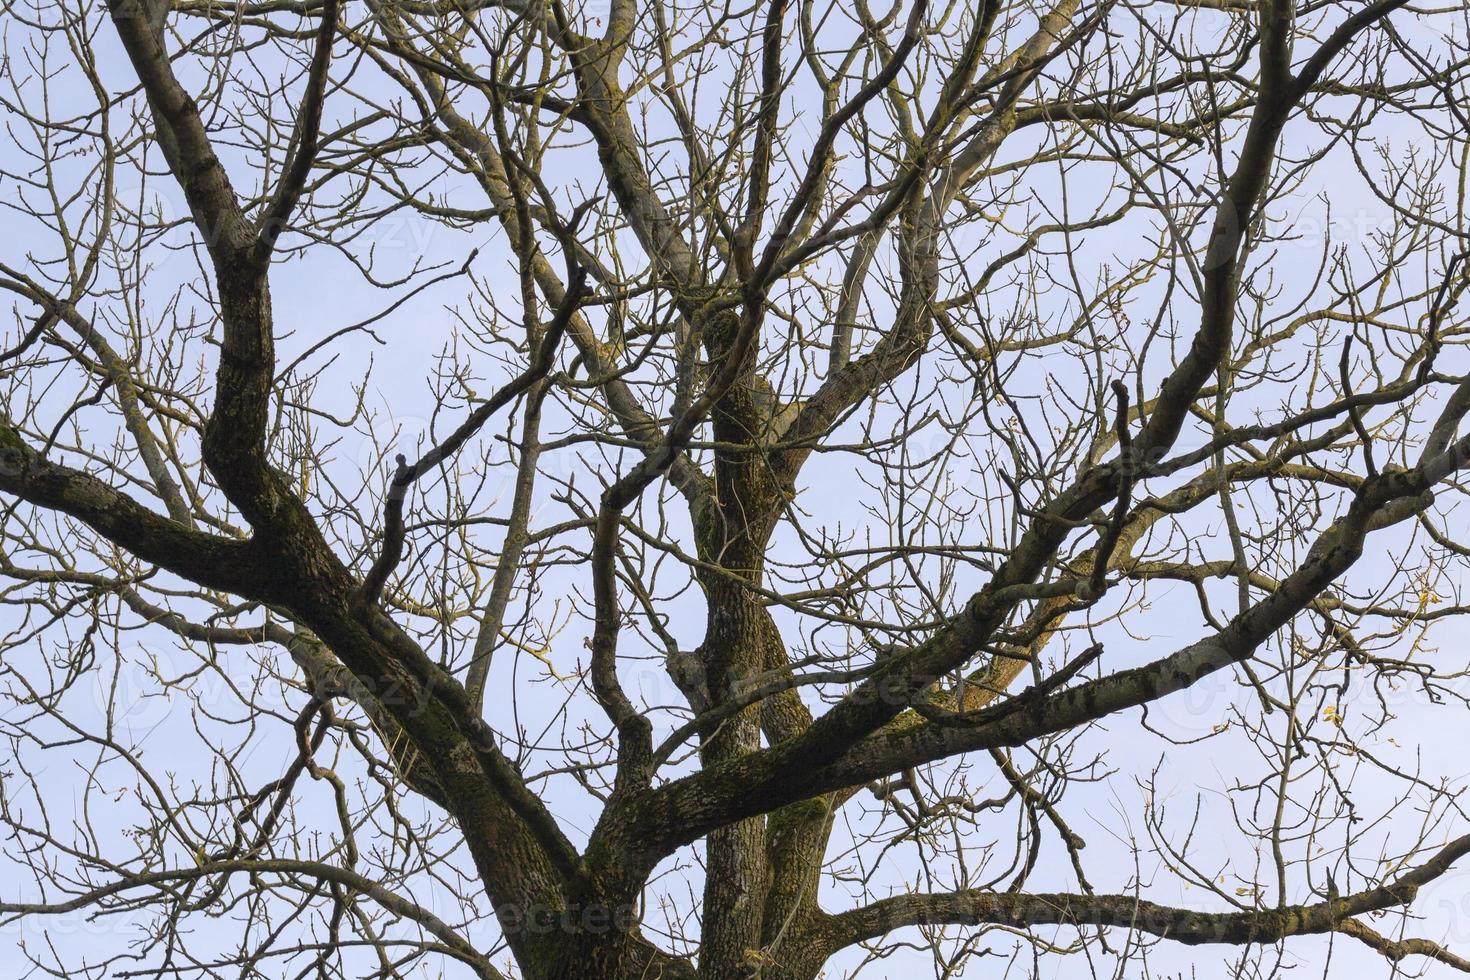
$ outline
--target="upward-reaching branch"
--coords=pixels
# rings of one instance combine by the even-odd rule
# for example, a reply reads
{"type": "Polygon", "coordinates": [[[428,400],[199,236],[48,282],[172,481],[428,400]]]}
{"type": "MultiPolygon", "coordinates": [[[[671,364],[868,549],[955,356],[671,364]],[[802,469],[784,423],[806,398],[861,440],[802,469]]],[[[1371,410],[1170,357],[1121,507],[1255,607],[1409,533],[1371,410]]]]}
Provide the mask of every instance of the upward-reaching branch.
{"type": "Polygon", "coordinates": [[[291,218],[307,182],[318,152],[333,44],[337,29],[340,0],[323,0],[321,16],[293,140],[275,191],[260,217],[252,259],[259,263],[267,262],[279,236],[291,218]]]}

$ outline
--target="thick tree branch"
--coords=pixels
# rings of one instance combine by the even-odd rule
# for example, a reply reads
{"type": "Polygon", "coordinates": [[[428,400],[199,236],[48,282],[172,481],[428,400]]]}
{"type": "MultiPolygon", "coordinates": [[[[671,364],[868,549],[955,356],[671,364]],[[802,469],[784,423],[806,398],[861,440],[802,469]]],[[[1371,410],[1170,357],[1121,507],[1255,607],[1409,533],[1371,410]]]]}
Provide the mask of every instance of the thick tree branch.
{"type": "Polygon", "coordinates": [[[1354,894],[1310,904],[1237,912],[1211,913],[1169,907],[1128,895],[1029,894],[980,891],[900,895],[831,917],[830,924],[840,946],[880,937],[896,929],[920,925],[970,925],[995,924],[1027,929],[1043,925],[1114,927],[1140,931],[1182,944],[1272,944],[1296,936],[1340,932],[1363,940],[1395,962],[1411,955],[1422,955],[1470,971],[1470,963],[1420,939],[1391,943],[1356,921],[1355,917],[1411,904],[1421,886],[1445,874],[1453,863],[1470,852],[1470,835],[1449,842],[1423,865],[1382,885],[1354,894]]]}
{"type": "Polygon", "coordinates": [[[231,592],[247,594],[271,589],[271,572],[255,545],[202,532],[149,510],[109,484],[85,472],[48,461],[25,444],[20,434],[0,417],[0,490],[39,508],[62,512],[82,521],[106,538],[139,558],[205,586],[231,592]]]}
{"type": "Polygon", "coordinates": [[[275,191],[260,218],[252,258],[259,263],[267,262],[280,234],[290,220],[307,182],[319,149],[320,130],[331,63],[332,46],[336,34],[340,0],[323,0],[321,18],[292,144],[275,191]]]}

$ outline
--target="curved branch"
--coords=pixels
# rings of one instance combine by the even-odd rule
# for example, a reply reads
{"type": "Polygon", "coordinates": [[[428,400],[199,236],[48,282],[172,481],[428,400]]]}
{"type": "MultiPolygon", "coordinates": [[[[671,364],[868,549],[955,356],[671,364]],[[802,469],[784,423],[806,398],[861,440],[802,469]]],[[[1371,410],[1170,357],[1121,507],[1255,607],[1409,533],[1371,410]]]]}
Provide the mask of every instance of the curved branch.
{"type": "Polygon", "coordinates": [[[968,890],[946,893],[900,895],[831,917],[830,924],[839,948],[910,926],[956,924],[999,924],[1023,929],[1043,925],[1119,927],[1145,932],[1185,945],[1274,943],[1293,936],[1340,932],[1361,940],[1394,961],[1420,954],[1470,972],[1470,963],[1427,940],[1390,941],[1355,920],[1356,916],[1411,904],[1421,886],[1445,874],[1454,862],[1470,852],[1470,834],[1451,841],[1424,864],[1386,884],[1365,891],[1320,902],[1279,908],[1220,913],[1202,912],[1167,906],[1128,895],[1032,894],[968,890]]]}
{"type": "Polygon", "coordinates": [[[462,936],[432,912],[358,873],[347,868],[320,862],[285,859],[242,858],[200,863],[198,867],[146,872],[130,875],[110,884],[94,888],[65,902],[45,903],[0,903],[0,915],[16,917],[27,915],[59,915],[79,910],[133,889],[192,881],[218,875],[231,875],[239,873],[305,875],[343,886],[371,898],[389,912],[415,922],[441,941],[454,956],[473,968],[483,980],[504,980],[504,975],[497,970],[462,936]]]}
{"type": "Polygon", "coordinates": [[[81,521],[118,546],[145,560],[207,587],[242,594],[258,592],[264,579],[258,549],[251,543],[204,533],[151,511],[105,481],[80,470],[50,462],[30,448],[0,414],[0,492],[10,494],[34,506],[65,513],[81,521]]]}

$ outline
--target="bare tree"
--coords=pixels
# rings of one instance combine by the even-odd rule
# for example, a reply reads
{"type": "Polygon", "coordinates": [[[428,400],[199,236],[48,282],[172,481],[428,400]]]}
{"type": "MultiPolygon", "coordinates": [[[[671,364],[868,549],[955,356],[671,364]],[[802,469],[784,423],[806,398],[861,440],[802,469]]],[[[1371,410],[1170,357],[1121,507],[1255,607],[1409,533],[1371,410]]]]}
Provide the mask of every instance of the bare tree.
{"type": "Polygon", "coordinates": [[[1147,975],[1196,965],[1236,977],[1315,969],[1470,970],[1470,952],[1443,935],[1470,824],[1461,802],[1467,722],[1462,471],[1470,460],[1468,332],[1470,5],[1308,0],[754,0],[4,0],[0,284],[13,301],[0,352],[0,608],[6,957],[25,976],[812,978],[822,975],[1147,975]]]}

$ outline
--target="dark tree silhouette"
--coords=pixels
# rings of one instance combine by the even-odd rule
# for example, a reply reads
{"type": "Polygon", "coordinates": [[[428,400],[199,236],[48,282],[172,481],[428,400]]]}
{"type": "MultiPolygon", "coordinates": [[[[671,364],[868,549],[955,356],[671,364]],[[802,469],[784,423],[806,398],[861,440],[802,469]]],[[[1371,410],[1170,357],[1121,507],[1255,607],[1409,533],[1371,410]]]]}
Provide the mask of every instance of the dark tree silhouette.
{"type": "Polygon", "coordinates": [[[0,285],[14,300],[0,355],[0,561],[6,920],[33,975],[814,979],[826,969],[945,976],[1006,956],[1008,977],[1058,968],[1109,974],[1201,944],[1230,944],[1230,976],[1274,975],[1290,959],[1470,970],[1419,897],[1470,849],[1454,763],[1435,753],[1466,733],[1457,577],[1469,554],[1454,516],[1470,446],[1465,317],[1470,6],[1274,0],[893,1],[507,0],[5,0],[0,285]],[[118,926],[64,941],[55,917],[118,926]],[[1191,771],[1171,810],[1158,765],[1191,771]]]}

